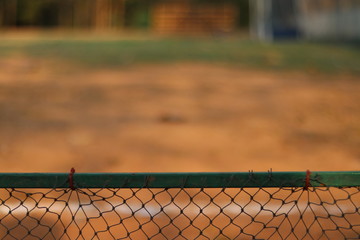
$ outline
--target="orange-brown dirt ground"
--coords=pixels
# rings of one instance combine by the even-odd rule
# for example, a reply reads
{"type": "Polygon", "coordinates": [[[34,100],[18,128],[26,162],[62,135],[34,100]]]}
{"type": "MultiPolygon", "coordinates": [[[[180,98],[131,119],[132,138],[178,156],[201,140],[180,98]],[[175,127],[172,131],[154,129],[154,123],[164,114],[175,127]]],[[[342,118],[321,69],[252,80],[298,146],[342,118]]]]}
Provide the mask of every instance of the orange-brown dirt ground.
{"type": "Polygon", "coordinates": [[[343,74],[332,75],[313,72],[283,72],[249,69],[233,66],[193,63],[172,63],[160,65],[136,65],[111,69],[90,69],[44,59],[36,60],[21,56],[0,59],[0,163],[2,172],[67,172],[72,166],[79,172],[235,171],[266,171],[272,167],[272,171],[339,170],[360,170],[360,77],[343,74]]]}

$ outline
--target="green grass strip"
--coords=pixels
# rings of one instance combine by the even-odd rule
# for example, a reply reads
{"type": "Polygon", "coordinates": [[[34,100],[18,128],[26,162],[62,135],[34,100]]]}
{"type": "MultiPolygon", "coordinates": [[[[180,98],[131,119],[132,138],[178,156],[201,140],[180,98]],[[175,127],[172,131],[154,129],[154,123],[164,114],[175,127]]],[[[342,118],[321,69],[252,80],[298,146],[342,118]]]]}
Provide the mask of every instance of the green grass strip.
{"type": "Polygon", "coordinates": [[[315,71],[333,73],[342,72],[360,74],[360,46],[355,44],[341,44],[298,42],[265,43],[243,39],[202,38],[184,39],[177,39],[118,40],[73,40],[69,39],[55,40],[27,40],[5,41],[0,42],[0,56],[7,56],[13,53],[21,53],[26,56],[47,59],[56,59],[77,63],[86,67],[107,67],[111,68],[136,64],[153,63],[190,62],[221,63],[240,65],[247,67],[280,70],[294,70],[315,71]]]}

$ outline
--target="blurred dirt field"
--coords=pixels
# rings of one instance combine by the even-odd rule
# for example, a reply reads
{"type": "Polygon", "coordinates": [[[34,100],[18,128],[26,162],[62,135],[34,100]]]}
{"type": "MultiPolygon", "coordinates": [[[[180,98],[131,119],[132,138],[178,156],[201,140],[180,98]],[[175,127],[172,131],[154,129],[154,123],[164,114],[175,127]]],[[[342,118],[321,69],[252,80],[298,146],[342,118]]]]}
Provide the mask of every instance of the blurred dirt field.
{"type": "Polygon", "coordinates": [[[251,70],[233,66],[209,64],[179,63],[152,65],[134,65],[111,70],[97,69],[85,69],[61,62],[31,59],[20,55],[0,60],[0,160],[2,172],[68,172],[72,166],[79,172],[229,171],[266,171],[271,168],[275,171],[336,170],[360,170],[360,85],[359,76],[342,74],[332,75],[315,72],[286,72],[251,70]]]}

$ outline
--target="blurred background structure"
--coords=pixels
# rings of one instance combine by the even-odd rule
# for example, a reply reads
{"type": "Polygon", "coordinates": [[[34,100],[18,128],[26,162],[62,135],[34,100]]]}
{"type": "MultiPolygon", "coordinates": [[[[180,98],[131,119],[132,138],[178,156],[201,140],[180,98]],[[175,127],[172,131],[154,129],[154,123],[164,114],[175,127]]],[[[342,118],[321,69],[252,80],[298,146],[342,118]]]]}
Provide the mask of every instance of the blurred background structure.
{"type": "Polygon", "coordinates": [[[37,0],[33,1],[21,0],[0,0],[0,24],[2,28],[20,28],[29,27],[103,29],[116,29],[120,30],[127,29],[146,29],[163,32],[182,33],[197,33],[223,31],[233,31],[237,28],[248,24],[248,4],[247,0],[228,0],[220,1],[188,0],[184,1],[170,0],[157,0],[153,1],[141,0],[134,0],[130,1],[122,0],[67,0],[63,1],[51,0],[37,0]],[[238,18],[239,12],[246,17],[238,18]]]}
{"type": "Polygon", "coordinates": [[[219,34],[250,30],[256,38],[267,40],[286,38],[292,38],[344,40],[353,40],[360,39],[360,2],[356,0],[318,0],[314,1],[306,0],[224,0],[220,1],[210,0],[156,0],[152,1],[142,0],[59,0],[0,0],[0,28],[41,28],[117,30],[136,30],[140,29],[158,33],[187,34],[219,34]]]}
{"type": "Polygon", "coordinates": [[[252,14],[252,30],[254,35],[261,39],[268,40],[286,38],[299,38],[323,40],[356,40],[360,39],[360,27],[358,23],[360,22],[360,1],[354,0],[317,0],[313,1],[307,0],[257,0],[250,1],[253,10],[252,14]]]}

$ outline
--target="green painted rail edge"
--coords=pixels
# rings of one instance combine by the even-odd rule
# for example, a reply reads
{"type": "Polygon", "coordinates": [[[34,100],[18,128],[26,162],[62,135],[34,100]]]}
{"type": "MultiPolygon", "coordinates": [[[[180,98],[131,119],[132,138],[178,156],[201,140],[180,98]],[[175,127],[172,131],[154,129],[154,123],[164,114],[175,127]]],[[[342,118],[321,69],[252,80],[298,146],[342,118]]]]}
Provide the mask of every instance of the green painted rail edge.
{"type": "MultiPolygon", "coordinates": [[[[73,179],[75,188],[238,188],[242,187],[247,188],[270,187],[305,187],[306,172],[239,172],[217,173],[205,173],[200,173],[74,173],[73,179]]],[[[0,173],[0,188],[69,188],[68,173],[0,173]]],[[[312,172],[310,176],[311,180],[310,182],[313,187],[325,186],[332,187],[356,187],[360,186],[360,172],[312,172]]]]}

